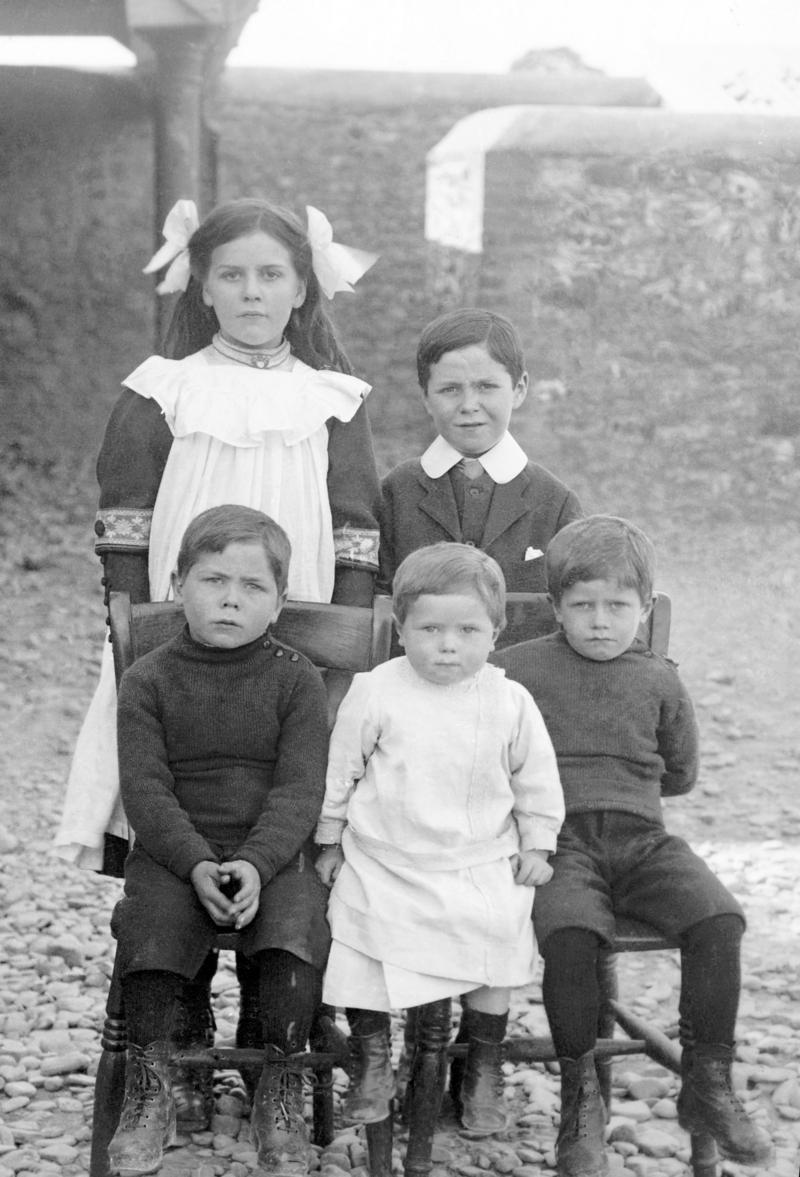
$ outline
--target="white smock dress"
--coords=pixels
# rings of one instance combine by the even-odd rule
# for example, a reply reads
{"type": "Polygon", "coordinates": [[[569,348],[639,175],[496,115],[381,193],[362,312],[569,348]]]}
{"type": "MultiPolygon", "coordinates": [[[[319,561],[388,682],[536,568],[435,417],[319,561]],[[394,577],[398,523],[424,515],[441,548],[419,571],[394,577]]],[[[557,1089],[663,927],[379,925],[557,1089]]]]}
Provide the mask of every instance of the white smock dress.
{"type": "Polygon", "coordinates": [[[418,675],[404,655],[356,677],[340,707],[332,737],[325,799],[315,838],[319,844],[341,844],[346,858],[330,895],[329,913],[333,942],[325,976],[323,1000],[333,1005],[382,1010],[414,1006],[483,987],[519,987],[534,980],[536,958],[531,917],[535,889],[514,883],[512,857],[522,849],[554,850],[565,810],[555,755],[542,718],[528,691],[488,664],[474,677],[453,685],[432,684],[418,675]]]}
{"type": "MultiPolygon", "coordinates": [[[[328,419],[351,420],[371,388],[363,381],[342,373],[314,369],[290,355],[286,363],[265,371],[226,359],[211,346],[180,361],[152,355],[123,382],[126,387],[158,404],[174,437],[153,509],[149,551],[150,599],[168,600],[182,535],[190,521],[205,509],[231,502],[264,511],[286,530],[292,545],[287,591],[290,599],[325,602],[331,599],[334,583],[335,555],[328,487],[328,419]]],[[[111,646],[105,642],[98,686],[80,731],[67,784],[64,809],[53,853],[86,869],[101,869],[105,832],[125,839],[129,830],[119,799],[116,740],[116,694],[111,646]]]]}

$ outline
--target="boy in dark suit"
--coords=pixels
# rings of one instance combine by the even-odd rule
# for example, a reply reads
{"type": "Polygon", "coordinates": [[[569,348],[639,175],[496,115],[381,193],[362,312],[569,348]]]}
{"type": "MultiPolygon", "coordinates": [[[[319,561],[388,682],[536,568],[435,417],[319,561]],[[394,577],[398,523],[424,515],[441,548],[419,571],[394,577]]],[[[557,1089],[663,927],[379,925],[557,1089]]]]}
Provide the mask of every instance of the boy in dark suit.
{"type": "Polygon", "coordinates": [[[461,541],[483,549],[501,565],[509,591],[545,592],[543,552],[554,533],[583,514],[577,496],[550,473],[530,460],[507,430],[512,411],[523,404],[529,387],[518,333],[505,317],[482,309],[464,308],[440,316],[423,329],[417,352],[417,369],[424,407],[436,426],[437,436],[422,456],[397,465],[384,480],[381,525],[381,582],[389,591],[396,568],[412,550],[440,541],[461,541]]]}

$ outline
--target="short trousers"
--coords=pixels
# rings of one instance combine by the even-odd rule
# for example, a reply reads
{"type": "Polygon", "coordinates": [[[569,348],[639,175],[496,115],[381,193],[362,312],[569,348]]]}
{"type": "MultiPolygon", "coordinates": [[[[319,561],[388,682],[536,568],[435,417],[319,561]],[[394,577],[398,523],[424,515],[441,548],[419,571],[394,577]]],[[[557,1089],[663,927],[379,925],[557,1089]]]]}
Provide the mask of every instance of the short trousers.
{"type": "MultiPolygon", "coordinates": [[[[195,976],[219,933],[232,930],[216,924],[202,906],[190,881],[182,879],[153,860],[141,846],[135,845],[125,863],[125,892],[113,910],[111,928],[118,941],[117,966],[120,976],[136,971],[151,970],[174,972],[190,980],[195,976]]],[[[240,932],[242,952],[249,956],[266,949],[283,949],[321,970],[326,962],[331,939],[326,917],[328,893],[320,881],[308,854],[303,850],[261,889],[259,907],[252,922],[240,932]]]]}
{"type": "Polygon", "coordinates": [[[594,931],[607,945],[613,941],[616,916],[626,916],[648,923],[673,940],[701,921],[723,914],[734,914],[746,921],[740,905],[719,879],[682,838],[668,834],[664,827],[649,819],[621,811],[602,810],[569,814],[559,835],[557,851],[549,860],[554,872],[552,879],[536,890],[533,913],[534,928],[540,951],[552,932],[570,927],[594,931]]]}

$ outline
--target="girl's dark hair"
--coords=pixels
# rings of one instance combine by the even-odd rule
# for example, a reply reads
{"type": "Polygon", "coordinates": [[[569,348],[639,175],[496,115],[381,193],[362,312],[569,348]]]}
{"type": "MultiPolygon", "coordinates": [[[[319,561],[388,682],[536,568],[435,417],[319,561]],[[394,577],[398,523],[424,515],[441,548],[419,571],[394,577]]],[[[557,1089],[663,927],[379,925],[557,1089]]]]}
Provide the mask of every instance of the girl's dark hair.
{"type": "Polygon", "coordinates": [[[621,587],[635,589],[644,607],[652,600],[655,568],[655,552],[653,544],[644,532],[626,519],[604,515],[594,515],[568,524],[551,539],[544,554],[548,592],[556,605],[560,604],[563,594],[575,584],[599,579],[612,581],[621,587]]]}
{"type": "Polygon", "coordinates": [[[286,591],[291,553],[290,541],[284,530],[270,517],[258,510],[235,504],[225,504],[205,510],[195,517],[184,532],[177,559],[177,577],[182,582],[202,554],[223,552],[231,543],[258,543],[263,547],[274,576],[279,593],[286,591]]]}
{"type": "Polygon", "coordinates": [[[352,375],[351,364],[337,340],[333,325],[322,305],[322,292],[312,266],[312,252],[305,227],[294,213],[258,198],[247,198],[220,204],[208,215],[189,240],[190,278],[186,291],[179,297],[165,338],[164,351],[168,358],[181,359],[207,346],[220,326],[215,312],[203,302],[202,287],[210,268],[213,252],[218,247],[260,231],[275,239],[287,249],[298,277],[306,284],[306,297],[301,307],[293,309],[285,333],[294,354],[314,369],[330,369],[352,375]]]}
{"type": "Polygon", "coordinates": [[[417,350],[417,371],[419,384],[424,393],[427,389],[431,367],[440,360],[445,353],[483,344],[493,360],[506,368],[515,386],[521,380],[525,369],[524,357],[519,337],[513,324],[502,315],[479,308],[462,308],[440,315],[422,330],[417,350]]]}

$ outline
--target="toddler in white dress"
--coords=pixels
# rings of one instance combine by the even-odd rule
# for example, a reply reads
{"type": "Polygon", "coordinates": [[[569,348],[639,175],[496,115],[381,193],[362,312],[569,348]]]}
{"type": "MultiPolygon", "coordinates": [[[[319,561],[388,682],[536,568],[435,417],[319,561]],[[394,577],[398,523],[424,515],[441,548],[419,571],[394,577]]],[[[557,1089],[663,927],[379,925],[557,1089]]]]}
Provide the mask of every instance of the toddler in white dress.
{"type": "Polygon", "coordinates": [[[488,1134],[505,1128],[505,1117],[490,1094],[496,1091],[511,990],[534,980],[535,950],[531,919],[534,889],[552,876],[548,862],[565,812],[553,747],[533,698],[486,661],[505,622],[505,587],[502,572],[493,559],[470,545],[441,543],[410,553],[395,574],[393,601],[398,636],[406,654],[355,678],[340,708],[331,741],[325,800],[315,839],[322,848],[316,867],[323,881],[332,887],[329,910],[333,942],[325,980],[324,1001],[347,1008],[352,1037],[354,1070],[344,1112],[354,1122],[373,1122],[386,1117],[392,1092],[388,1011],[463,995],[469,1043],[459,1102],[462,1124],[472,1132],[488,1134]]]}

